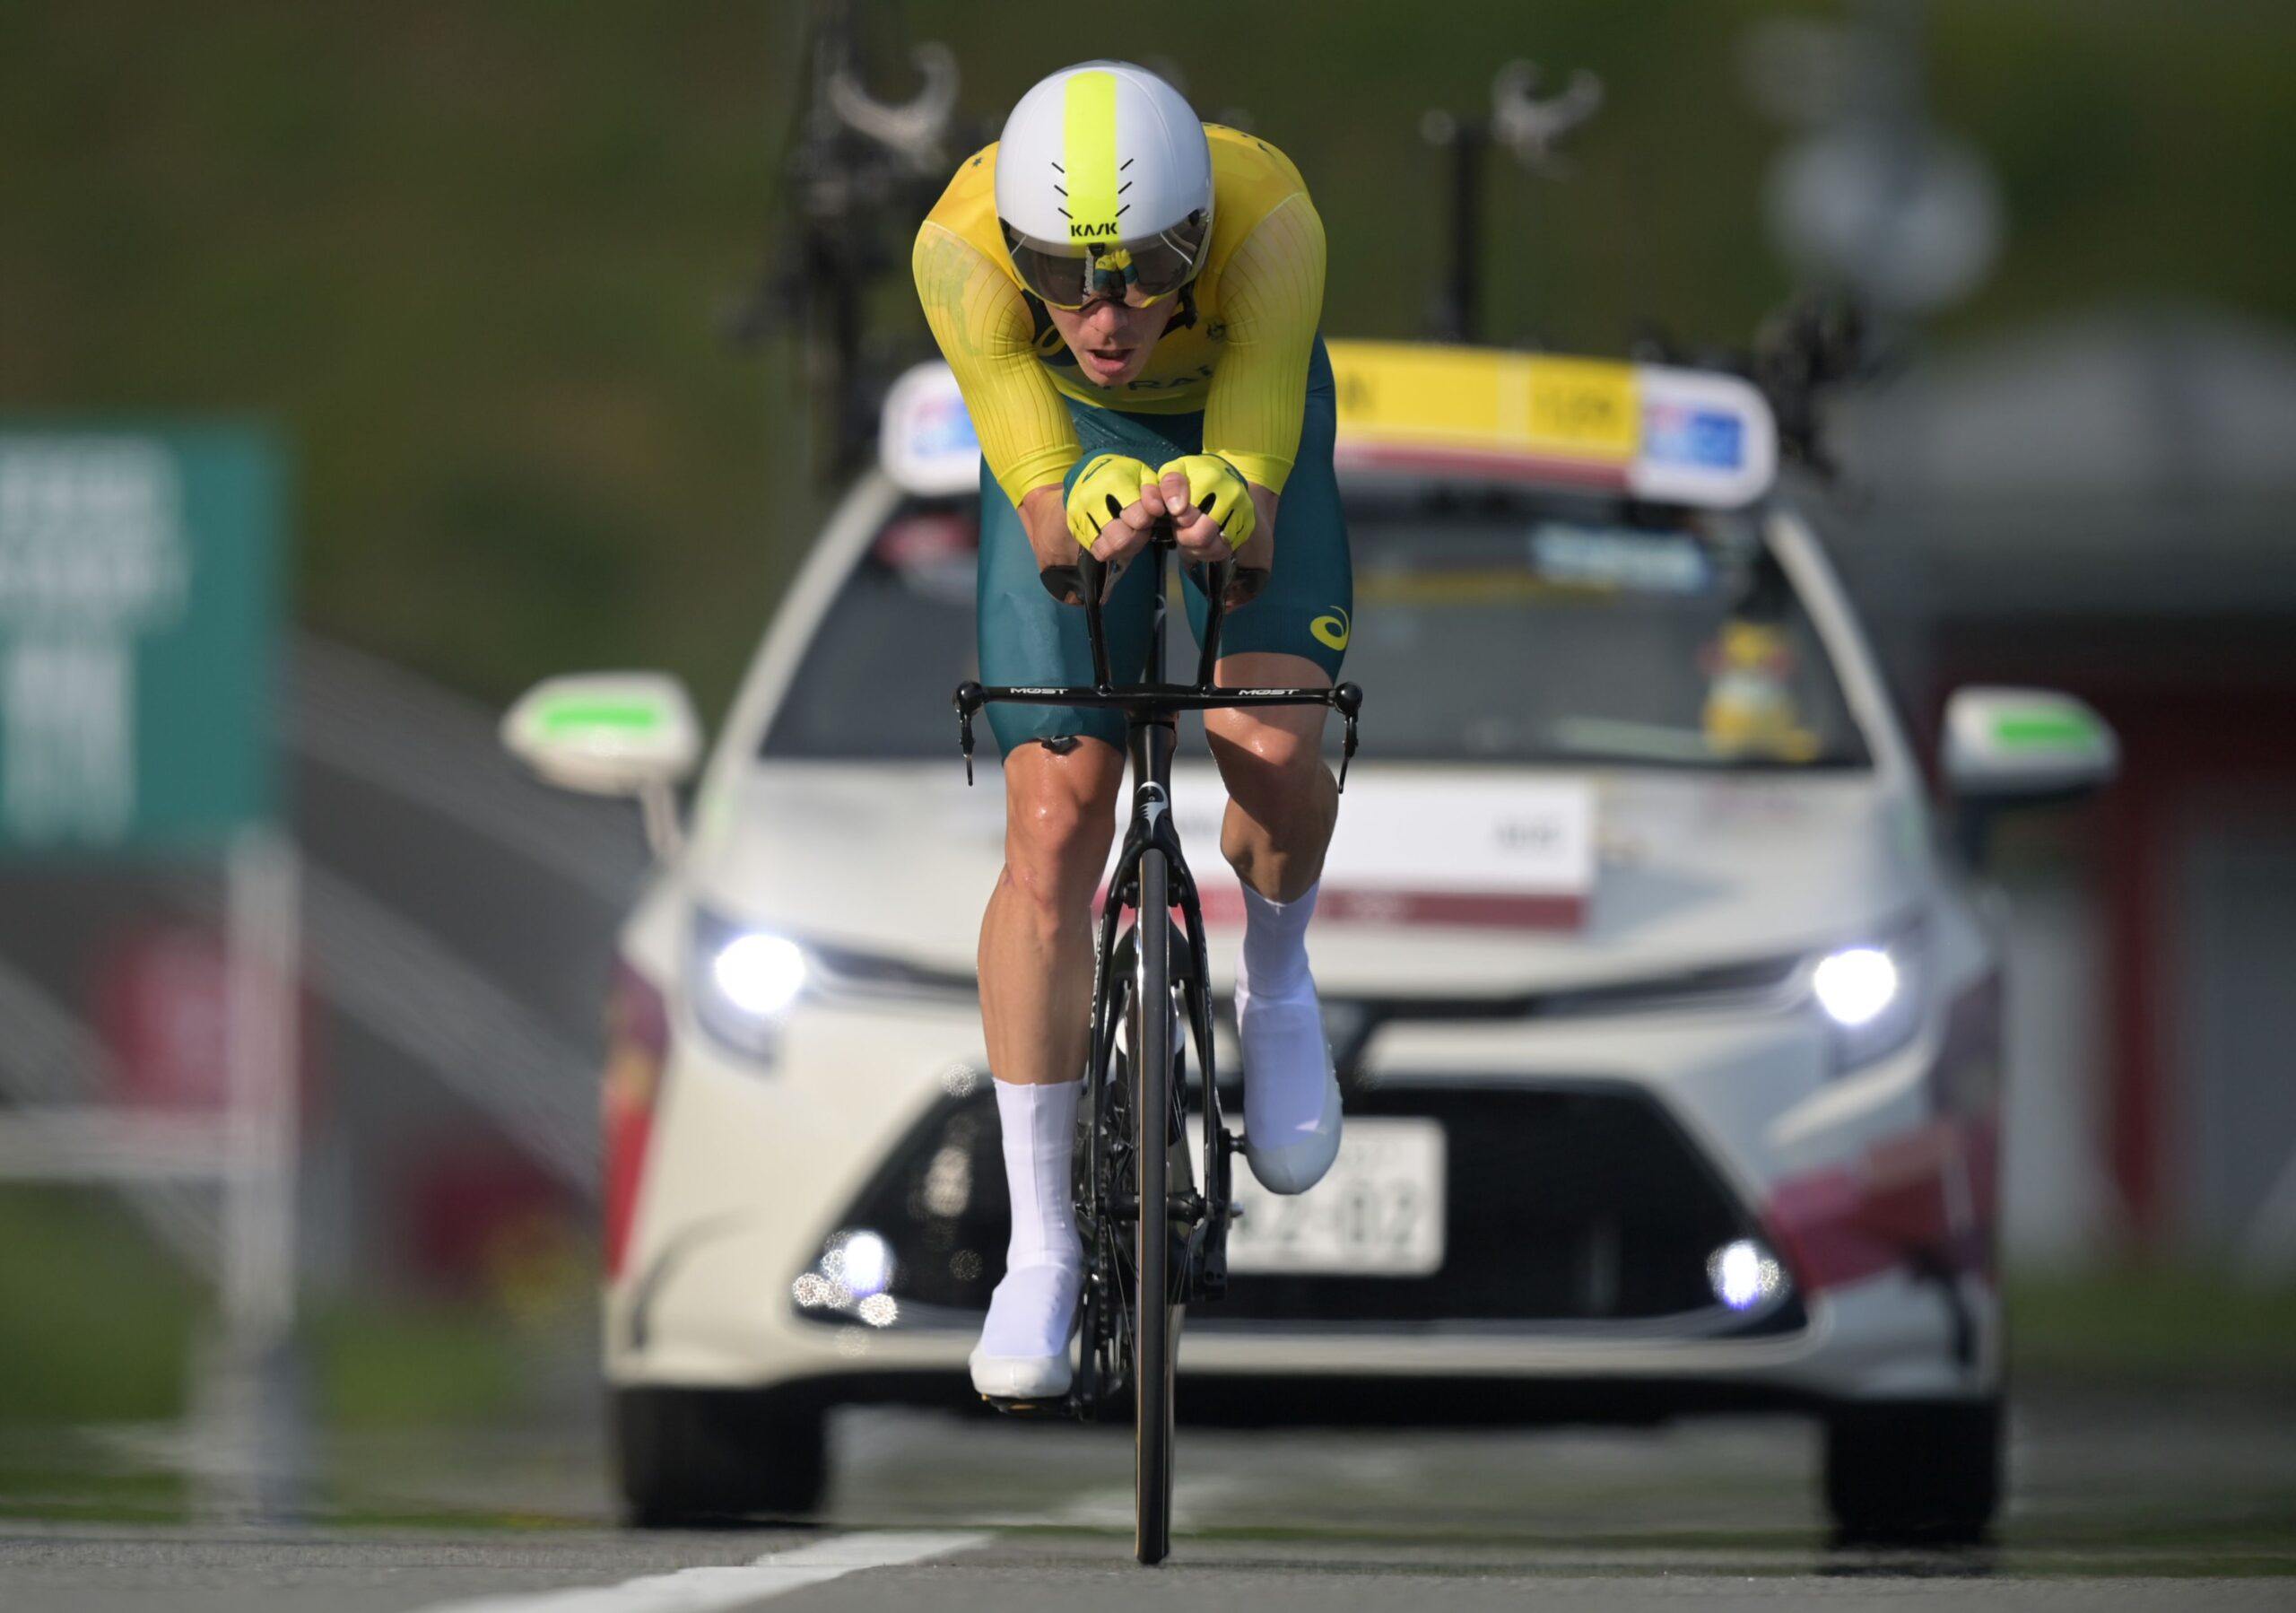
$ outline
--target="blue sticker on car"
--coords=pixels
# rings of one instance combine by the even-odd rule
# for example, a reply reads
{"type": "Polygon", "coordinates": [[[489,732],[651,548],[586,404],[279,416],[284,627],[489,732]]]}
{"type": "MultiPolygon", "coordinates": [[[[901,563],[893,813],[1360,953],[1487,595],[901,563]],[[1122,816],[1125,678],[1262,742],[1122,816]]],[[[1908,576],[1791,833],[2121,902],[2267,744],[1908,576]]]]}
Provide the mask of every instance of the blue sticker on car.
{"type": "Polygon", "coordinates": [[[1648,462],[1734,470],[1744,462],[1744,423],[1736,414],[1724,410],[1656,401],[1645,405],[1641,456],[1648,462]]]}

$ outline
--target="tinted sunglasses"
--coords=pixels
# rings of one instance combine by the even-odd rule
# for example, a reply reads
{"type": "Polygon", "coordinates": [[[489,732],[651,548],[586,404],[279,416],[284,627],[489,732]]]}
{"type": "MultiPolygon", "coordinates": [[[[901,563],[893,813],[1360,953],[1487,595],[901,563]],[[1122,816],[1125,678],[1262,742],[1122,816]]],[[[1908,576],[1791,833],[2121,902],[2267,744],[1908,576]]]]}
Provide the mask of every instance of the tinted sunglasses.
{"type": "Polygon", "coordinates": [[[1148,307],[1184,289],[1201,269],[1210,240],[1210,217],[1198,211],[1178,224],[1145,240],[1108,244],[1087,243],[1081,254],[1065,246],[1056,248],[1004,225],[1004,238],[1013,264],[1027,289],[1047,305],[1072,311],[1103,298],[1135,307],[1148,307]]]}

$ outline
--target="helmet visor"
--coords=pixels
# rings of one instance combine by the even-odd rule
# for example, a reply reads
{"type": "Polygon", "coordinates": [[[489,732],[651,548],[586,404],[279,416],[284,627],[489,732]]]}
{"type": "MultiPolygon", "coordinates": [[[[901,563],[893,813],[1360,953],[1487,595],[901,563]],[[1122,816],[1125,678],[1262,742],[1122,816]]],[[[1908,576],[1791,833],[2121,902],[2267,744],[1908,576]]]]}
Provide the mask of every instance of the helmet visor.
{"type": "Polygon", "coordinates": [[[1071,311],[1102,297],[1138,308],[1151,305],[1182,290],[1201,269],[1210,241],[1210,215],[1200,210],[1170,228],[1144,240],[1078,245],[1042,243],[1004,224],[1004,240],[1015,269],[1029,292],[1048,305],[1071,311]]]}

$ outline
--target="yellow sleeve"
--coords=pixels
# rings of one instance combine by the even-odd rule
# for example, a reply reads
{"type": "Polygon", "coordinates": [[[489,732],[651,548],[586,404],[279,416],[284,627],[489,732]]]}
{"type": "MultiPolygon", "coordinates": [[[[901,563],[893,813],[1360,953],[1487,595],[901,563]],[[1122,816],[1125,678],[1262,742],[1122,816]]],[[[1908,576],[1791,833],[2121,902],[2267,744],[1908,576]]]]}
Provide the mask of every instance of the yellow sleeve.
{"type": "Polygon", "coordinates": [[[1062,483],[1082,449],[1064,400],[1033,353],[1033,323],[1020,289],[972,244],[941,225],[927,220],[918,232],[913,255],[913,272],[928,325],[955,375],[992,475],[1016,506],[1034,488],[1062,483]]]}
{"type": "Polygon", "coordinates": [[[1326,270],[1326,240],[1320,220],[1306,194],[1297,192],[1268,213],[1223,266],[1219,308],[1227,326],[1225,345],[1208,388],[1204,434],[1206,451],[1223,455],[1252,482],[1280,493],[1293,464],[1302,425],[1308,371],[1319,323],[1326,270]]]}

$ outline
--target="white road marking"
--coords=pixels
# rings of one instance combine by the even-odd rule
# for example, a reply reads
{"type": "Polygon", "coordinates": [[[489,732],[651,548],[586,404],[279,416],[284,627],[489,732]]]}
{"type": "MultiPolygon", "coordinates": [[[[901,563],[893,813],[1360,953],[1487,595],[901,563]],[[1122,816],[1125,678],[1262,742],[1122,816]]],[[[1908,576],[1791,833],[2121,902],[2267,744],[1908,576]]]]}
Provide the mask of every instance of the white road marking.
{"type": "Polygon", "coordinates": [[[713,1613],[826,1582],[864,1569],[902,1565],[972,1549],[988,1541],[987,1534],[946,1532],[883,1532],[836,1537],[790,1552],[769,1554],[746,1565],[700,1567],[628,1581],[617,1585],[491,1597],[432,1606],[422,1613],[713,1613]]]}

